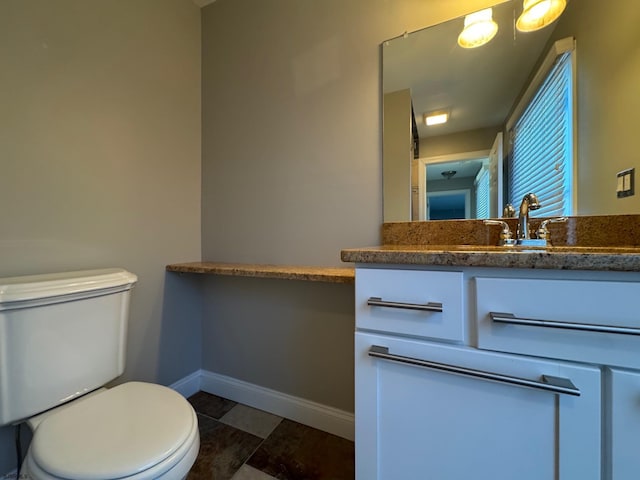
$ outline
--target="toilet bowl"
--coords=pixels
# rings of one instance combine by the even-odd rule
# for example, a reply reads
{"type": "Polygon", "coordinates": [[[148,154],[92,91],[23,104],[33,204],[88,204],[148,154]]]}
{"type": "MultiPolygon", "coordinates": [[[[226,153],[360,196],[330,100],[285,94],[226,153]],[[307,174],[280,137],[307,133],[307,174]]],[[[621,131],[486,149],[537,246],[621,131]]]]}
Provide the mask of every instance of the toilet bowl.
{"type": "Polygon", "coordinates": [[[33,431],[33,438],[21,471],[22,478],[37,480],[106,480],[120,479],[133,480],[161,479],[172,480],[185,478],[196,458],[199,447],[199,438],[196,415],[190,404],[178,393],[166,387],[142,382],[129,382],[110,389],[103,389],[94,395],[88,395],[31,419],[29,423],[33,431]]]}
{"type": "Polygon", "coordinates": [[[135,274],[119,268],[0,278],[0,427],[27,422],[34,434],[19,477],[34,480],[178,480],[186,477],[198,454],[199,440],[197,417],[190,403],[178,393],[164,386],[140,382],[128,382],[109,389],[103,387],[124,373],[130,294],[138,279],[135,274]]]}

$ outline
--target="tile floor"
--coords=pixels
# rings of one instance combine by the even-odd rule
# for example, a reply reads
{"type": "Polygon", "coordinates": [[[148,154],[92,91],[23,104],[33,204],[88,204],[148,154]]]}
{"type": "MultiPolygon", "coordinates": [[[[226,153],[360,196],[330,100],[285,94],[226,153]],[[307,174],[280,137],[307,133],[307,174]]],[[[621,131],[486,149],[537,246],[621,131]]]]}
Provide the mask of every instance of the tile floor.
{"type": "Polygon", "coordinates": [[[354,443],[345,439],[205,392],[199,392],[188,398],[198,415],[201,445],[198,457],[187,480],[354,480],[354,443]]]}

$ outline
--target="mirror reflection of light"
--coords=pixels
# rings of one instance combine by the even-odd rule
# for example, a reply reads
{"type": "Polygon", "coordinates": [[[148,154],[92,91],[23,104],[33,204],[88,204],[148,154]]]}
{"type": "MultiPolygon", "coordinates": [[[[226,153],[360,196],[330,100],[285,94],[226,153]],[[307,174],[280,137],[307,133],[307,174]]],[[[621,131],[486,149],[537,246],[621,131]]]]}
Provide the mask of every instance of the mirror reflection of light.
{"type": "Polygon", "coordinates": [[[464,21],[464,28],[458,37],[458,44],[464,48],[476,48],[489,42],[496,34],[498,30],[498,26],[492,17],[492,9],[489,8],[467,15],[464,21]]]}
{"type": "Polygon", "coordinates": [[[566,0],[523,0],[523,12],[517,20],[516,25],[517,29],[522,32],[531,32],[543,28],[557,20],[564,10],[566,6],[566,0]]]}

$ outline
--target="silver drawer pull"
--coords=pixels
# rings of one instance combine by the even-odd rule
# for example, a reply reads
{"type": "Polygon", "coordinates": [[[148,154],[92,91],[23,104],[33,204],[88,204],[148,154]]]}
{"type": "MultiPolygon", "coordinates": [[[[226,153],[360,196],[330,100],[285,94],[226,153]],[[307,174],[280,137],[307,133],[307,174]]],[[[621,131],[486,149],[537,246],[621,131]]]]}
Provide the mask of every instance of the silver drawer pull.
{"type": "Polygon", "coordinates": [[[383,359],[446,372],[523,387],[532,388],[549,392],[556,394],[566,394],[576,396],[580,396],[580,390],[572,383],[570,379],[545,375],[541,375],[541,381],[530,380],[525,378],[509,376],[500,374],[440,363],[409,357],[397,355],[389,353],[388,347],[373,345],[368,352],[369,356],[375,357],[383,359]]]}
{"type": "Polygon", "coordinates": [[[490,312],[489,314],[493,322],[521,325],[532,326],[556,328],[585,331],[604,333],[611,333],[633,335],[640,335],[640,329],[636,328],[612,326],[593,324],[583,324],[579,323],[550,320],[545,320],[525,318],[520,318],[511,313],[490,312]]]}
{"type": "Polygon", "coordinates": [[[425,304],[419,304],[399,302],[386,301],[379,297],[370,297],[367,302],[367,305],[372,306],[386,307],[424,311],[441,312],[443,311],[443,304],[436,302],[429,302],[425,304]]]}

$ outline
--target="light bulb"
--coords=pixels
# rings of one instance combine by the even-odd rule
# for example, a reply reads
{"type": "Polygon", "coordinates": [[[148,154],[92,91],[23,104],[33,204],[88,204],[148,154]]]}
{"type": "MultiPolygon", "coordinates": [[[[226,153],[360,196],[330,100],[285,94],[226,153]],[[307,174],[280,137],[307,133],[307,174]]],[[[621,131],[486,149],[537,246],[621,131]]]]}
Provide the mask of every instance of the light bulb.
{"type": "Polygon", "coordinates": [[[543,28],[557,20],[564,10],[566,6],[566,0],[523,0],[523,11],[516,23],[517,30],[524,32],[531,32],[543,28]]]}
{"type": "Polygon", "coordinates": [[[498,25],[492,18],[492,9],[488,8],[465,16],[464,24],[464,28],[458,37],[458,44],[464,48],[475,48],[485,44],[491,40],[496,34],[498,30],[498,25]]]}

